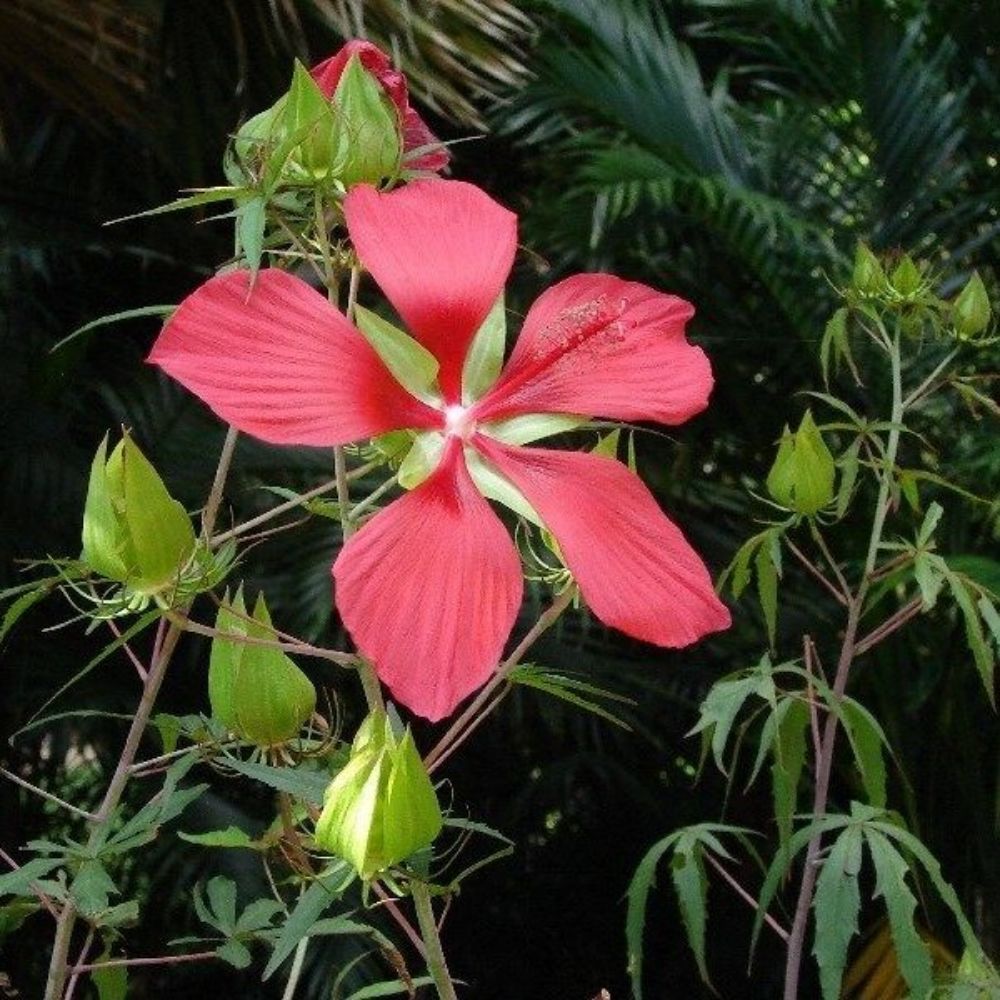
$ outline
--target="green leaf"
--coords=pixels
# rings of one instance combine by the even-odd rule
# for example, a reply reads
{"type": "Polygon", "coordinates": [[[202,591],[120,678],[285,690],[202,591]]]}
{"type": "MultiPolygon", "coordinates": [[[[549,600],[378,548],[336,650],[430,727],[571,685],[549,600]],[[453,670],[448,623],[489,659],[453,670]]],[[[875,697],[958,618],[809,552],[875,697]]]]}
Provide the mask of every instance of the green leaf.
{"type": "Polygon", "coordinates": [[[37,587],[22,594],[9,605],[0,624],[0,643],[24,614],[52,592],[52,582],[47,580],[39,583],[37,587]]]}
{"type": "Polygon", "coordinates": [[[542,414],[524,414],[496,422],[483,424],[479,429],[486,435],[508,444],[519,445],[530,443],[540,439],[571,431],[589,422],[589,418],[575,415],[540,413],[542,414]]]}
{"type": "MultiPolygon", "coordinates": [[[[90,975],[98,994],[98,1000],[126,1000],[128,991],[128,968],[123,964],[93,969],[90,975]]],[[[101,960],[107,960],[111,956],[106,954],[101,960]]]]}
{"type": "Polygon", "coordinates": [[[208,883],[206,888],[209,906],[214,917],[214,925],[224,934],[228,936],[235,932],[236,918],[237,887],[234,881],[223,876],[215,876],[208,883]]]}
{"type": "Polygon", "coordinates": [[[329,775],[301,767],[293,768],[279,768],[255,762],[226,759],[226,766],[252,779],[311,803],[322,805],[324,793],[330,780],[329,775]]]}
{"type": "Polygon", "coordinates": [[[700,976],[706,984],[710,983],[705,956],[705,937],[707,921],[707,881],[702,860],[702,848],[695,840],[688,845],[687,838],[682,836],[675,851],[670,868],[672,881],[677,895],[689,945],[694,953],[700,976]]]}
{"type": "Polygon", "coordinates": [[[236,210],[236,225],[238,246],[252,275],[256,275],[260,267],[263,251],[263,244],[266,222],[266,199],[262,196],[255,196],[242,202],[236,210]]]}
{"type": "Polygon", "coordinates": [[[985,594],[982,594],[977,602],[977,606],[985,623],[989,629],[992,635],[998,650],[1000,650],[1000,617],[995,606],[985,594]]]}
{"type": "Polygon", "coordinates": [[[462,402],[467,406],[479,399],[492,387],[499,375],[503,365],[506,340],[506,317],[503,292],[501,292],[472,340],[464,363],[462,375],[462,402]]]}
{"type": "Polygon", "coordinates": [[[375,313],[359,305],[355,307],[355,322],[359,329],[399,383],[417,397],[426,401],[434,398],[437,393],[438,360],[428,350],[415,339],[375,313]]]}
{"type": "Polygon", "coordinates": [[[193,194],[182,197],[171,202],[151,209],[111,220],[105,225],[113,225],[123,222],[187,209],[226,200],[234,200],[246,192],[245,188],[233,186],[220,186],[194,190],[193,194]]]}
{"type": "Polygon", "coordinates": [[[96,860],[87,860],[81,866],[70,886],[70,894],[83,916],[93,916],[107,909],[110,905],[109,894],[117,894],[117,888],[101,863],[96,860]]]}
{"type": "Polygon", "coordinates": [[[203,846],[227,848],[247,848],[254,849],[258,847],[258,842],[241,829],[231,825],[225,829],[201,833],[190,833],[182,831],[177,831],[177,836],[182,840],[203,846]]]}
{"type": "Polygon", "coordinates": [[[704,981],[709,983],[704,955],[705,928],[707,921],[706,898],[707,885],[702,860],[705,850],[727,859],[731,857],[718,838],[724,834],[732,835],[752,852],[747,835],[751,832],[745,828],[721,824],[704,823],[675,831],[652,846],[640,862],[632,879],[627,894],[626,938],[628,954],[628,970],[635,1000],[642,1000],[643,937],[648,896],[655,884],[656,868],[667,851],[673,851],[671,874],[689,941],[704,981]]]}
{"type": "Polygon", "coordinates": [[[805,703],[798,700],[787,699],[782,703],[788,706],[776,723],[772,754],[772,788],[780,845],[787,849],[792,834],[793,820],[797,807],[798,789],[806,754],[806,733],[809,727],[809,709],[805,703]]]}
{"type": "Polygon", "coordinates": [[[262,979],[267,980],[293,952],[301,939],[307,935],[324,910],[341,896],[354,879],[354,874],[347,862],[336,862],[334,866],[310,885],[302,895],[286,921],[275,943],[273,952],[265,968],[262,979]]]}
{"type": "Polygon", "coordinates": [[[757,550],[754,561],[759,599],[764,614],[770,648],[774,649],[776,641],[777,615],[778,571],[773,557],[772,544],[764,542],[757,550]]]}
{"type": "Polygon", "coordinates": [[[934,561],[927,552],[918,552],[914,559],[913,570],[915,579],[921,594],[923,610],[929,610],[934,607],[945,580],[934,561]]]}
{"type": "Polygon", "coordinates": [[[943,508],[935,501],[930,504],[925,515],[917,536],[917,543],[919,547],[926,547],[930,541],[944,512],[943,508]]]}
{"type": "Polygon", "coordinates": [[[813,906],[815,917],[815,939],[813,951],[819,965],[823,1000],[839,1000],[849,943],[858,931],[858,918],[861,903],[858,880],[862,859],[862,829],[852,824],[846,828],[835,841],[827,856],[817,880],[813,906]]]}
{"type": "Polygon", "coordinates": [[[33,858],[18,868],[0,876],[0,896],[10,895],[15,896],[25,895],[31,892],[31,884],[45,876],[64,863],[62,856],[53,858],[33,858]]]}
{"type": "Polygon", "coordinates": [[[631,699],[556,671],[551,671],[534,664],[521,664],[508,675],[508,679],[511,683],[524,685],[544,692],[600,717],[627,731],[631,731],[631,727],[597,702],[591,696],[606,698],[633,706],[635,702],[631,699]]]}
{"type": "Polygon", "coordinates": [[[284,904],[273,898],[261,898],[250,902],[237,919],[236,934],[250,933],[259,931],[270,926],[271,922],[276,915],[285,910],[284,904]]]}
{"type": "Polygon", "coordinates": [[[933,976],[931,956],[913,922],[917,901],[906,882],[909,868],[900,854],[888,839],[876,830],[868,828],[864,832],[876,874],[875,897],[881,896],[885,900],[899,968],[913,996],[919,998],[926,997],[932,986],[933,976]]]}
{"type": "Polygon", "coordinates": [[[397,980],[381,982],[367,985],[351,993],[345,1000],[376,1000],[381,997],[403,994],[412,995],[412,988],[433,985],[434,981],[431,976],[426,975],[413,978],[407,983],[397,980]]]}
{"type": "Polygon", "coordinates": [[[55,353],[80,337],[103,326],[139,318],[152,317],[166,319],[178,308],[174,305],[151,305],[110,314],[91,321],[76,329],[55,344],[50,350],[50,354],[55,353]]]}
{"type": "Polygon", "coordinates": [[[882,747],[888,744],[885,734],[878,722],[866,708],[852,698],[845,698],[841,704],[840,717],[843,723],[859,769],[868,799],[868,804],[877,809],[886,808],[886,770],[882,747]]]}
{"type": "Polygon", "coordinates": [[[237,969],[245,969],[251,964],[252,956],[247,946],[240,941],[234,939],[230,939],[216,949],[216,955],[228,964],[237,969]]]}
{"type": "Polygon", "coordinates": [[[940,563],[944,568],[944,574],[952,594],[963,616],[967,641],[978,671],[982,679],[991,706],[996,709],[993,652],[987,643],[977,608],[970,589],[961,577],[952,572],[941,559],[940,563]]]}
{"type": "Polygon", "coordinates": [[[859,456],[861,444],[861,439],[859,437],[854,439],[837,463],[841,469],[841,477],[837,495],[836,510],[836,516],[838,520],[844,517],[847,511],[853,495],[859,469],[859,456]]]}

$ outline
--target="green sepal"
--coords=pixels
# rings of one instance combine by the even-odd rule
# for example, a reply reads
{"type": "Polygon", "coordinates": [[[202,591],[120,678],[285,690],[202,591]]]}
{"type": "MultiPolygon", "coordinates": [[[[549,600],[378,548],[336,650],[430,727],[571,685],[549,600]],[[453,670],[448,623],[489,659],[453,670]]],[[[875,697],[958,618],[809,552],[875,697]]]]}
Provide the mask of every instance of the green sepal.
{"type": "Polygon", "coordinates": [[[468,471],[478,490],[486,497],[502,504],[521,516],[540,527],[545,528],[540,516],[520,490],[508,479],[488,462],[475,450],[467,448],[465,454],[468,471]]]}
{"type": "Polygon", "coordinates": [[[525,414],[499,421],[482,425],[479,429],[486,435],[507,444],[514,445],[522,445],[544,438],[574,430],[588,422],[589,417],[566,414],[540,414],[525,414]]]}
{"type": "Polygon", "coordinates": [[[404,489],[411,490],[418,486],[428,478],[439,463],[444,449],[445,440],[444,435],[437,431],[423,431],[414,435],[412,443],[397,472],[397,480],[404,489]]]}
{"type": "Polygon", "coordinates": [[[415,339],[377,314],[359,305],[355,309],[355,324],[398,382],[412,394],[424,400],[434,399],[439,365],[437,359],[415,339]]]}
{"type": "Polygon", "coordinates": [[[462,402],[467,406],[479,399],[493,386],[499,376],[503,366],[506,338],[506,316],[503,291],[502,291],[472,340],[464,363],[462,377],[462,402]]]}
{"type": "Polygon", "coordinates": [[[339,154],[336,117],[318,85],[304,65],[296,59],[291,84],[282,111],[282,125],[286,136],[299,140],[290,158],[294,165],[301,168],[309,178],[321,180],[333,173],[339,173],[342,158],[339,154]]]}
{"type": "Polygon", "coordinates": [[[379,184],[397,176],[401,168],[402,144],[401,124],[398,113],[378,81],[365,69],[357,56],[352,56],[347,63],[333,96],[332,103],[336,124],[336,158],[338,179],[346,188],[359,183],[379,184]]]}
{"type": "Polygon", "coordinates": [[[109,579],[124,582],[130,573],[124,557],[125,535],[108,486],[106,467],[108,436],[106,435],[99,447],[92,463],[84,511],[82,539],[83,547],[82,558],[93,570],[109,579]]]}

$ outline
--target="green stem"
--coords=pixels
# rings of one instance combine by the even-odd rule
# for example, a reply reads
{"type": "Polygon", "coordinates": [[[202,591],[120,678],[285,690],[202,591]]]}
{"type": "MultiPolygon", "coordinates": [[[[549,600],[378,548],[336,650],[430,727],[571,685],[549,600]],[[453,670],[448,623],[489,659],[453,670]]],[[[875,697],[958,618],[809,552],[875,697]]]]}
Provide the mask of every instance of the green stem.
{"type": "Polygon", "coordinates": [[[304,961],[309,941],[308,934],[299,941],[295,951],[288,979],[282,995],[282,1000],[292,1000],[304,967],[304,961]]]}
{"type": "Polygon", "coordinates": [[[447,965],[434,915],[429,891],[426,884],[414,881],[410,885],[411,893],[414,903],[419,927],[426,952],[428,970],[433,980],[440,1000],[457,1000],[457,995],[447,965]]]}
{"type": "MultiPolygon", "coordinates": [[[[848,603],[848,617],[832,690],[832,697],[839,702],[844,696],[853,663],[858,653],[858,631],[861,614],[880,546],[887,514],[903,415],[900,339],[898,331],[892,340],[890,349],[892,392],[891,428],[887,443],[866,559],[857,590],[848,603]]],[[[801,967],[808,916],[819,867],[821,836],[816,833],[809,842],[793,923],[789,935],[783,1000],[798,1000],[801,967]]],[[[816,778],[812,816],[814,823],[826,815],[834,754],[839,723],[838,713],[831,711],[827,716],[820,753],[816,762],[816,778]]]]}

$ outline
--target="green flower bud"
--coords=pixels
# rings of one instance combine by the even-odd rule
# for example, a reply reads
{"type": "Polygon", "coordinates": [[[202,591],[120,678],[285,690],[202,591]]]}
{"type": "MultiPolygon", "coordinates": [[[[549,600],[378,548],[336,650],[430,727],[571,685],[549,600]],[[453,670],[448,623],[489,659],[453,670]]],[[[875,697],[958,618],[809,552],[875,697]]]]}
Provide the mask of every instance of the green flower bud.
{"type": "Polygon", "coordinates": [[[337,178],[346,187],[361,183],[379,184],[399,173],[402,159],[402,137],[398,113],[380,83],[363,67],[358,55],[350,58],[334,93],[332,103],[337,123],[337,178]]]}
{"type": "Polygon", "coordinates": [[[270,108],[248,120],[236,133],[226,165],[227,178],[235,184],[263,182],[270,190],[283,183],[293,186],[334,185],[342,190],[363,182],[377,184],[400,173],[402,157],[402,132],[398,113],[376,78],[354,56],[348,61],[331,100],[327,99],[314,78],[301,63],[296,63],[289,91],[270,108]]]}
{"type": "MultiPolygon", "coordinates": [[[[288,656],[276,648],[230,641],[218,636],[213,640],[209,671],[209,697],[213,716],[239,737],[263,747],[278,745],[294,738],[314,711],[316,700],[315,688],[309,679],[288,656]]],[[[231,604],[227,598],[220,607],[216,621],[216,631],[235,636],[274,642],[275,634],[263,595],[259,595],[250,621],[240,589],[231,604]]]]}
{"type": "Polygon", "coordinates": [[[987,291],[978,271],[975,271],[952,305],[952,320],[957,336],[963,340],[974,338],[988,327],[991,316],[991,308],[987,291]]]}
{"type": "Polygon", "coordinates": [[[832,501],[834,494],[835,463],[833,457],[812,417],[811,412],[807,411],[794,435],[785,425],[776,458],[767,478],[767,488],[773,499],[783,506],[800,514],[813,515],[832,501]]]}
{"type": "Polygon", "coordinates": [[[355,738],[348,763],[335,777],[326,791],[323,811],[317,823],[315,837],[316,845],[349,861],[363,878],[370,878],[431,844],[440,831],[443,822],[435,791],[408,728],[398,739],[385,712],[374,712],[362,724],[355,738]]]}
{"type": "Polygon", "coordinates": [[[112,580],[127,584],[132,590],[149,595],[161,592],[175,583],[195,548],[195,535],[189,516],[181,505],[170,496],[161,478],[127,433],[107,459],[108,438],[102,441],[92,464],[83,520],[83,561],[98,573],[112,580]]]}
{"type": "Polygon", "coordinates": [[[855,290],[864,295],[877,295],[885,290],[887,282],[884,270],[878,259],[866,245],[859,243],[856,252],[852,277],[852,284],[855,290]]]}
{"type": "Polygon", "coordinates": [[[891,280],[892,287],[898,295],[905,299],[913,298],[921,291],[923,280],[920,270],[909,255],[904,255],[892,273],[891,280]]]}

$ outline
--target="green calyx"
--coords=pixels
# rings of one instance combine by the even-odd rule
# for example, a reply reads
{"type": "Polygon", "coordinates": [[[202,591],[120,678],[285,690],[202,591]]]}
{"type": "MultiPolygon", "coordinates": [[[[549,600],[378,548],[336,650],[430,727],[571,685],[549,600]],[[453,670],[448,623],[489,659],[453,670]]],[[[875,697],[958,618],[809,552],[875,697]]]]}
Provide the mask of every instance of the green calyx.
{"type": "Polygon", "coordinates": [[[213,639],[209,670],[209,697],[213,716],[239,737],[263,747],[279,745],[295,737],[315,710],[316,692],[311,681],[282,650],[255,642],[275,642],[275,634],[263,596],[259,594],[252,616],[248,616],[241,589],[230,603],[227,595],[217,614],[216,630],[223,634],[213,639]],[[251,643],[227,640],[224,635],[255,640],[251,643]]]}
{"type": "Polygon", "coordinates": [[[408,728],[400,736],[395,733],[390,720],[383,711],[370,714],[356,734],[348,763],[335,777],[326,791],[323,811],[317,823],[315,837],[316,845],[349,861],[363,878],[369,879],[431,844],[442,828],[443,820],[435,791],[408,728]]]}
{"type": "Polygon", "coordinates": [[[767,488],[773,499],[782,506],[799,514],[813,516],[833,500],[834,493],[835,461],[812,417],[811,412],[807,411],[794,435],[786,425],[779,445],[777,455],[767,478],[767,488]]]}
{"type": "Polygon", "coordinates": [[[986,288],[978,272],[974,272],[952,304],[952,321],[957,337],[961,340],[970,340],[987,330],[991,316],[991,306],[986,288]]]}
{"type": "Polygon", "coordinates": [[[83,518],[82,558],[94,571],[112,580],[125,584],[138,593],[154,595],[174,586],[195,548],[195,535],[189,516],[181,505],[170,496],[161,477],[126,433],[122,440],[107,458],[107,436],[102,442],[93,460],[83,518]]]}
{"type": "Polygon", "coordinates": [[[379,83],[354,56],[347,64],[331,100],[327,99],[303,64],[296,62],[289,90],[273,106],[249,119],[235,135],[226,167],[227,176],[233,184],[262,185],[267,192],[282,186],[332,188],[342,192],[359,183],[380,184],[399,175],[402,162],[402,128],[398,113],[379,83]]]}

